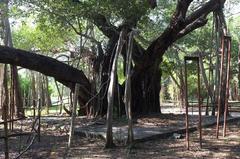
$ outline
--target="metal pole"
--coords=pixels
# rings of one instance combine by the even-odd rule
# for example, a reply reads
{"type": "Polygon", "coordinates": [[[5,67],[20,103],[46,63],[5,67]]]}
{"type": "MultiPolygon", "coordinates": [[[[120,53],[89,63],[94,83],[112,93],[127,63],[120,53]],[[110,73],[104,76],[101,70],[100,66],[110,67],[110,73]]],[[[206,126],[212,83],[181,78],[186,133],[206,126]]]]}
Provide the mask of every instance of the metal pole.
{"type": "Polygon", "coordinates": [[[227,60],[228,60],[227,67],[227,79],[226,94],[225,103],[224,118],[224,122],[223,133],[223,137],[227,136],[226,135],[226,124],[228,123],[226,123],[228,111],[228,104],[229,92],[229,88],[230,72],[230,68],[231,52],[231,37],[224,37],[227,38],[228,46],[228,53],[227,51],[228,55],[227,60]]]}
{"type": "MultiPolygon", "coordinates": [[[[15,102],[15,90],[14,92],[15,89],[14,84],[14,80],[17,80],[13,78],[13,68],[11,65],[11,82],[12,88],[11,92],[12,90],[12,95],[11,100],[13,100],[9,103],[12,103],[10,106],[11,111],[10,109],[11,115],[10,114],[12,120],[13,119],[14,119],[14,114],[15,112],[14,111],[15,107],[14,107],[16,103],[15,102]]],[[[11,122],[11,130],[13,131],[14,124],[14,120],[11,122]]],[[[17,111],[16,109],[15,111],[17,111]]]]}
{"type": "Polygon", "coordinates": [[[41,116],[41,99],[39,99],[38,108],[38,142],[40,142],[40,138],[41,128],[41,121],[40,123],[41,119],[40,120],[41,116]]]}
{"type": "Polygon", "coordinates": [[[239,100],[240,90],[240,44],[239,42],[238,51],[238,93],[237,96],[238,94],[238,98],[239,100]]]}
{"type": "Polygon", "coordinates": [[[35,120],[36,117],[36,99],[33,99],[33,116],[35,120]]]}
{"type": "Polygon", "coordinates": [[[201,114],[202,110],[201,105],[201,99],[200,95],[201,97],[200,90],[200,71],[199,58],[198,58],[197,62],[198,68],[197,66],[198,81],[198,100],[199,114],[199,126],[198,124],[199,128],[199,136],[200,148],[202,148],[202,118],[201,114]]]}
{"type": "MultiPolygon", "coordinates": [[[[9,157],[9,149],[8,134],[8,126],[6,117],[4,117],[4,135],[5,149],[5,159],[8,159],[9,157]]],[[[4,116],[6,116],[5,114],[4,116]]]]}
{"type": "Polygon", "coordinates": [[[217,120],[216,133],[216,137],[218,140],[219,130],[220,115],[221,101],[221,95],[222,89],[223,73],[223,68],[224,56],[225,52],[224,50],[224,46],[225,40],[224,42],[224,37],[222,37],[222,41],[221,60],[220,75],[220,85],[218,97],[218,107],[217,120]]]}
{"type": "Polygon", "coordinates": [[[185,116],[186,124],[185,123],[186,127],[186,145],[188,151],[189,149],[189,125],[188,110],[188,88],[187,84],[188,86],[187,81],[187,72],[186,63],[187,59],[185,57],[184,59],[184,66],[185,72],[184,70],[185,82],[185,112],[186,110],[185,114],[186,112],[185,116]]]}

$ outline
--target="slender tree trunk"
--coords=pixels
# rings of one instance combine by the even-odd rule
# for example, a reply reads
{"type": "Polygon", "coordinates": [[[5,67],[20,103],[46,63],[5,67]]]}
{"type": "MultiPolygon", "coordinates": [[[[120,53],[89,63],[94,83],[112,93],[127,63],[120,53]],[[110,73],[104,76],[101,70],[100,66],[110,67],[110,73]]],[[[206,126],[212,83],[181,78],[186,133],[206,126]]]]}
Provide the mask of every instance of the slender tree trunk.
{"type": "MultiPolygon", "coordinates": [[[[9,98],[10,100],[9,103],[9,107],[10,113],[9,111],[10,119],[10,120],[14,119],[15,111],[15,106],[14,102],[15,104],[14,96],[14,92],[15,94],[14,89],[15,91],[14,86],[13,74],[12,72],[8,75],[11,77],[9,78],[10,80],[9,79],[10,83],[9,98]]],[[[9,123],[12,130],[13,130],[13,122],[12,122],[10,123],[9,123]]]]}
{"type": "Polygon", "coordinates": [[[35,112],[35,111],[37,107],[37,103],[38,99],[36,89],[36,83],[35,76],[33,71],[31,71],[31,89],[32,91],[31,92],[32,96],[31,94],[32,98],[32,104],[34,111],[33,117],[34,116],[36,115],[35,112]]]}
{"type": "Polygon", "coordinates": [[[73,104],[72,109],[73,107],[71,117],[71,122],[69,134],[68,147],[71,147],[73,137],[74,133],[75,122],[76,114],[77,103],[78,99],[78,95],[80,87],[79,83],[78,85],[77,83],[75,87],[74,97],[73,104]]]}
{"type": "Polygon", "coordinates": [[[126,74],[125,91],[125,106],[127,111],[128,117],[128,143],[132,144],[134,139],[133,128],[132,118],[131,103],[132,98],[131,93],[131,79],[132,55],[133,36],[133,32],[131,32],[129,36],[128,48],[127,52],[126,69],[126,74]]]}
{"type": "Polygon", "coordinates": [[[48,77],[46,76],[44,77],[45,81],[45,91],[44,89],[45,93],[46,104],[47,110],[47,114],[49,114],[49,107],[53,105],[52,104],[50,95],[49,88],[48,90],[49,84],[48,77]]]}
{"type": "Polygon", "coordinates": [[[38,89],[36,89],[38,100],[37,100],[38,102],[41,101],[40,103],[40,107],[43,108],[44,108],[45,104],[44,88],[42,87],[44,87],[43,84],[42,74],[41,73],[37,73],[36,78],[36,88],[38,89]]]}
{"type": "Polygon", "coordinates": [[[185,97],[184,99],[185,95],[185,86],[183,74],[183,69],[181,65],[180,72],[180,76],[179,77],[181,89],[180,90],[181,105],[181,107],[182,109],[184,105],[185,107],[185,97]]]}
{"type": "MultiPolygon", "coordinates": [[[[14,114],[18,117],[23,117],[24,115],[23,102],[21,93],[20,88],[19,79],[17,70],[17,66],[12,65],[11,68],[13,79],[14,96],[15,102],[13,102],[15,105],[16,114],[14,114]]],[[[8,5],[9,1],[7,0],[5,1],[6,11],[6,16],[4,21],[5,33],[5,38],[4,40],[5,46],[13,47],[11,31],[8,15],[9,10],[8,5]]]]}
{"type": "MultiPolygon", "coordinates": [[[[202,75],[205,86],[208,92],[208,97],[209,95],[212,102],[212,95],[213,97],[212,92],[210,88],[209,84],[210,80],[208,83],[208,81],[205,69],[204,70],[203,60],[201,52],[199,52],[199,58],[200,68],[202,75]]],[[[208,104],[206,107],[206,115],[208,115],[209,114],[208,109],[208,104]]]]}
{"type": "Polygon", "coordinates": [[[234,92],[233,90],[234,95],[233,96],[233,100],[238,101],[238,93],[239,95],[238,90],[238,82],[236,81],[234,81],[234,87],[233,85],[234,89],[233,87],[234,92]]]}
{"type": "Polygon", "coordinates": [[[108,95],[107,97],[108,101],[107,118],[107,126],[106,139],[106,143],[105,147],[108,148],[112,148],[114,145],[113,140],[112,127],[113,109],[114,99],[115,91],[114,93],[116,82],[117,64],[118,57],[122,50],[123,44],[123,32],[120,33],[120,34],[118,43],[116,52],[114,58],[112,67],[110,77],[110,81],[108,91],[108,95]]]}
{"type": "Polygon", "coordinates": [[[174,54],[176,55],[176,59],[180,68],[179,70],[179,74],[178,75],[179,79],[180,83],[179,81],[180,88],[179,93],[180,91],[180,97],[181,103],[180,101],[181,109],[182,109],[184,105],[185,107],[185,87],[184,78],[183,74],[184,74],[183,70],[183,66],[181,62],[179,61],[181,61],[179,57],[178,51],[174,54]]]}
{"type": "Polygon", "coordinates": [[[239,42],[238,51],[238,100],[240,100],[240,93],[239,95],[240,91],[240,44],[239,42]]]}
{"type": "MultiPolygon", "coordinates": [[[[211,116],[215,116],[215,112],[218,101],[220,80],[219,81],[220,77],[220,70],[219,72],[220,66],[220,62],[219,62],[220,60],[219,55],[220,51],[219,53],[220,43],[220,39],[219,35],[216,34],[215,40],[216,44],[215,52],[216,58],[215,72],[214,87],[215,88],[214,91],[214,96],[213,94],[214,102],[211,116]]],[[[219,29],[217,17],[214,13],[214,18],[216,26],[215,30],[219,32],[219,29]]]]}
{"type": "MultiPolygon", "coordinates": [[[[63,102],[63,96],[62,95],[59,87],[56,80],[54,80],[58,93],[58,95],[60,99],[60,110],[59,114],[60,114],[64,113],[62,111],[64,103],[63,102]]],[[[70,98],[70,100],[71,100],[71,99],[70,98]]]]}

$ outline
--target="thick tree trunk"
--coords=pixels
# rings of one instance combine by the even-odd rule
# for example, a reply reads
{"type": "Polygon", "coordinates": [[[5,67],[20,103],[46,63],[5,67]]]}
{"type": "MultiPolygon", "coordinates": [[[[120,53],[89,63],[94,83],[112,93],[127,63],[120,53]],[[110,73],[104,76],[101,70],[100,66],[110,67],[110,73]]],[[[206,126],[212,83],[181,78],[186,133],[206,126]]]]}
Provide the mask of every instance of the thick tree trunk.
{"type": "Polygon", "coordinates": [[[14,96],[15,102],[14,101],[15,105],[15,115],[20,118],[21,116],[22,118],[25,114],[24,113],[23,103],[23,99],[20,88],[19,79],[17,68],[17,66],[11,66],[12,75],[13,75],[14,96]]]}
{"type": "MultiPolygon", "coordinates": [[[[109,40],[106,52],[105,54],[101,53],[99,57],[99,65],[96,70],[96,68],[95,67],[95,72],[97,72],[100,77],[100,85],[101,89],[99,94],[100,104],[99,114],[102,116],[107,113],[107,108],[108,104],[107,97],[107,93],[106,93],[108,88],[110,75],[111,68],[116,49],[116,45],[118,40],[118,36],[114,37],[109,40]]],[[[101,50],[100,52],[102,52],[101,50]]]]}
{"type": "Polygon", "coordinates": [[[159,106],[159,97],[161,74],[160,70],[159,65],[161,62],[164,54],[170,45],[171,45],[177,40],[181,38],[196,29],[203,26],[207,23],[206,15],[215,10],[221,8],[221,4],[224,4],[224,1],[220,1],[216,2],[215,0],[211,0],[204,4],[200,8],[188,15],[187,14],[188,8],[192,1],[183,0],[178,2],[175,13],[173,16],[170,24],[160,36],[154,41],[151,44],[147,49],[145,54],[143,54],[142,59],[139,63],[136,63],[135,67],[135,71],[133,77],[133,96],[135,97],[133,100],[133,113],[140,112],[161,112],[159,106]]]}
{"type": "MultiPolygon", "coordinates": [[[[18,74],[17,70],[17,66],[13,65],[12,64],[11,68],[13,84],[14,94],[13,92],[14,97],[12,98],[11,99],[15,100],[10,102],[15,104],[15,116],[20,117],[24,116],[23,101],[20,89],[18,74]]],[[[11,26],[10,26],[8,14],[9,14],[9,0],[5,0],[4,3],[4,13],[5,13],[3,17],[4,29],[4,45],[6,46],[13,47],[12,37],[11,30],[11,26]]]]}
{"type": "Polygon", "coordinates": [[[0,90],[1,88],[0,97],[0,105],[2,109],[2,118],[4,121],[4,136],[5,136],[4,140],[5,158],[8,159],[9,157],[9,150],[8,135],[8,125],[7,121],[9,116],[8,115],[9,110],[8,109],[9,100],[8,93],[7,75],[7,66],[5,65],[0,65],[0,90]]]}
{"type": "Polygon", "coordinates": [[[133,71],[132,80],[132,109],[133,115],[145,114],[156,113],[161,113],[160,105],[160,101],[159,92],[160,94],[161,71],[159,67],[152,67],[143,71],[135,70],[133,71]]]}

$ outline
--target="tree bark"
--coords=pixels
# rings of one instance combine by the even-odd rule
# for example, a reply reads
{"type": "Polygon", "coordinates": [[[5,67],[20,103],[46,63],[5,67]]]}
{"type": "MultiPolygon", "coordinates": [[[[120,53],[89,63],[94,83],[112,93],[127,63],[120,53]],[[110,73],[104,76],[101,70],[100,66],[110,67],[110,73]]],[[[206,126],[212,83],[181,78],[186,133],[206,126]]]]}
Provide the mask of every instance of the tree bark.
{"type": "Polygon", "coordinates": [[[15,65],[11,66],[12,75],[13,75],[14,96],[15,102],[14,101],[15,105],[15,116],[19,118],[23,117],[24,116],[25,116],[24,112],[23,103],[23,99],[20,86],[19,82],[19,78],[17,68],[17,66],[13,66],[15,65]]]}
{"type": "Polygon", "coordinates": [[[80,85],[78,84],[75,85],[75,89],[74,96],[73,104],[72,108],[73,106],[71,117],[71,122],[69,134],[68,146],[70,149],[72,142],[72,141],[74,134],[75,121],[76,115],[77,102],[78,100],[77,101],[80,85]]]}
{"type": "Polygon", "coordinates": [[[125,90],[125,102],[124,100],[125,104],[126,110],[128,117],[128,143],[132,144],[134,139],[133,127],[132,118],[131,101],[132,103],[131,83],[131,78],[132,60],[132,56],[133,38],[134,38],[133,35],[134,34],[133,31],[132,31],[129,36],[128,45],[127,53],[126,68],[126,73],[125,90]]]}
{"type": "MultiPolygon", "coordinates": [[[[15,116],[18,117],[22,117],[24,116],[23,101],[21,92],[20,87],[18,74],[17,67],[18,66],[12,65],[11,68],[13,84],[14,94],[13,92],[14,96],[12,103],[16,104],[15,105],[15,116]]],[[[5,35],[4,42],[5,46],[13,47],[12,37],[8,14],[9,14],[9,0],[5,0],[5,15],[6,13],[4,20],[4,25],[5,35]]]]}
{"type": "Polygon", "coordinates": [[[7,124],[8,116],[8,111],[9,113],[8,106],[9,102],[8,93],[7,74],[7,66],[5,65],[0,65],[0,86],[1,90],[0,95],[0,102],[2,110],[2,118],[4,121],[4,133],[5,139],[4,137],[5,158],[8,159],[9,157],[9,150],[8,135],[8,122],[7,124]]]}
{"type": "Polygon", "coordinates": [[[159,67],[151,67],[151,68],[144,70],[140,71],[140,70],[133,69],[132,82],[132,98],[133,96],[132,103],[132,107],[133,115],[147,114],[154,113],[159,113],[161,112],[160,108],[160,104],[159,97],[160,89],[161,71],[159,67]]]}
{"type": "Polygon", "coordinates": [[[34,116],[36,115],[35,112],[37,105],[37,100],[38,102],[37,98],[38,100],[36,90],[36,84],[35,75],[33,71],[31,71],[31,98],[32,96],[31,100],[34,111],[33,117],[34,116]]]}
{"type": "Polygon", "coordinates": [[[239,95],[240,91],[240,44],[239,42],[238,49],[238,100],[240,100],[240,93],[239,95]]]}
{"type": "Polygon", "coordinates": [[[110,77],[110,81],[107,96],[108,101],[107,118],[107,126],[106,139],[106,143],[105,147],[108,148],[112,148],[114,146],[113,142],[112,127],[113,109],[114,100],[115,92],[114,92],[116,85],[116,81],[117,65],[118,57],[122,50],[123,44],[123,32],[121,32],[118,43],[116,51],[113,62],[110,77]]]}
{"type": "Polygon", "coordinates": [[[133,98],[133,109],[134,113],[139,113],[143,112],[148,113],[155,112],[161,112],[160,108],[159,97],[160,85],[161,75],[161,71],[158,65],[162,62],[162,58],[169,46],[170,46],[177,40],[181,38],[196,29],[205,25],[207,21],[205,17],[212,11],[219,9],[224,1],[219,1],[211,0],[203,5],[198,9],[186,17],[188,8],[192,1],[190,0],[182,0],[178,2],[175,14],[174,14],[170,24],[160,36],[154,41],[151,44],[141,58],[141,62],[136,63],[132,79],[133,83],[133,96],[138,98],[133,98]]]}
{"type": "Polygon", "coordinates": [[[44,77],[45,83],[44,81],[45,85],[44,91],[45,97],[45,101],[47,109],[47,114],[49,114],[49,107],[51,107],[52,106],[51,97],[48,87],[49,87],[49,83],[48,78],[49,77],[45,76],[44,77]]]}
{"type": "Polygon", "coordinates": [[[56,60],[49,57],[32,53],[18,49],[11,48],[2,46],[0,46],[0,62],[2,63],[6,63],[23,67],[28,69],[37,71],[46,75],[49,76],[53,77],[58,81],[69,88],[74,91],[74,89],[75,83],[79,83],[81,88],[79,94],[79,98],[81,102],[81,105],[85,105],[91,97],[90,93],[91,89],[91,86],[88,80],[82,71],[56,60]]]}

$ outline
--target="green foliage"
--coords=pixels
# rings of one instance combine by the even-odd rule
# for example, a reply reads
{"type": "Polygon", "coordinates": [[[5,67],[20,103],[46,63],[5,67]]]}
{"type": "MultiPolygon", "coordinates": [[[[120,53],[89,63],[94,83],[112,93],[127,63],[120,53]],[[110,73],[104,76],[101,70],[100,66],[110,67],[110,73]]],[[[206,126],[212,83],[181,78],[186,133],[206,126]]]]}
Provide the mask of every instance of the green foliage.
{"type": "Polygon", "coordinates": [[[125,79],[123,64],[123,60],[122,56],[119,56],[119,58],[117,68],[117,75],[119,84],[123,84],[124,83],[126,78],[125,79]]]}
{"type": "Polygon", "coordinates": [[[30,78],[26,77],[27,76],[20,75],[19,78],[20,88],[22,89],[19,89],[23,92],[21,93],[24,93],[27,97],[28,93],[30,93],[30,91],[31,83],[30,78]]]}
{"type": "Polygon", "coordinates": [[[41,52],[49,52],[54,49],[58,49],[64,47],[65,42],[74,40],[74,34],[70,31],[64,31],[59,28],[56,26],[46,26],[49,24],[44,23],[38,24],[34,24],[34,22],[28,22],[20,24],[19,28],[14,28],[13,33],[13,38],[14,46],[21,49],[28,50],[41,50],[41,52]]]}
{"type": "Polygon", "coordinates": [[[237,71],[238,66],[237,68],[238,62],[238,55],[240,40],[240,16],[234,16],[230,17],[228,21],[228,25],[230,32],[230,34],[232,38],[232,46],[231,50],[232,54],[232,60],[231,60],[233,72],[237,72],[238,70],[237,71]]]}
{"type": "Polygon", "coordinates": [[[55,90],[54,89],[53,83],[49,83],[48,87],[48,91],[50,96],[54,93],[55,90]]]}

